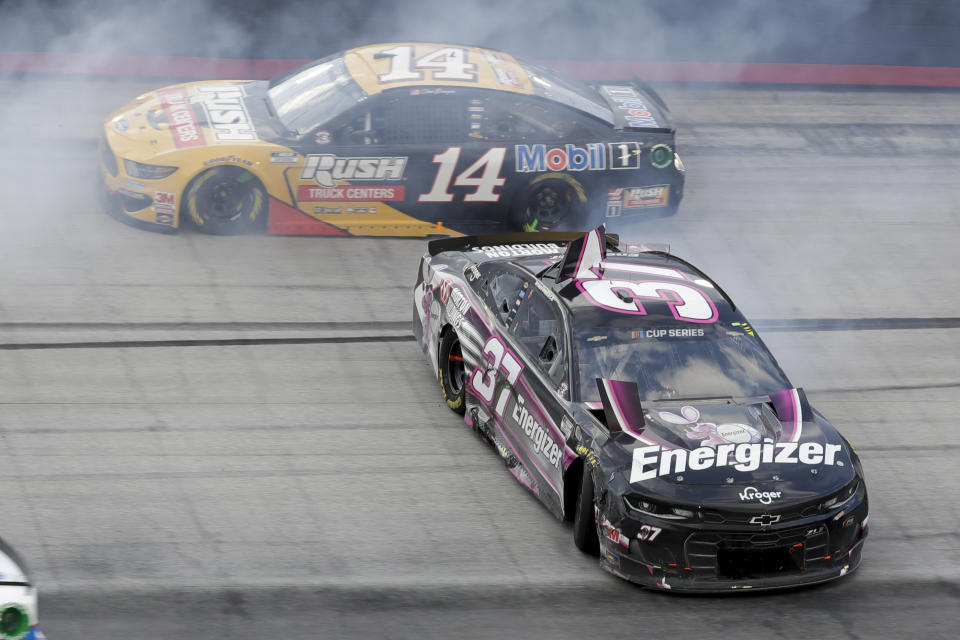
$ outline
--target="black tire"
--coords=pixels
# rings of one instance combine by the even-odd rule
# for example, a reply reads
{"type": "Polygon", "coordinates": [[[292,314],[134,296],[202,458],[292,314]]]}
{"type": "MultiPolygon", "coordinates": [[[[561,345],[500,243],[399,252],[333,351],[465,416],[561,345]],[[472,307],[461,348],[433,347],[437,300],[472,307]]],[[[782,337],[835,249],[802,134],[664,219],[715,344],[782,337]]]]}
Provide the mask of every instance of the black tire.
{"type": "Polygon", "coordinates": [[[531,232],[557,230],[561,228],[574,229],[580,225],[583,204],[575,186],[566,180],[558,178],[547,178],[531,184],[524,188],[518,195],[510,215],[510,223],[518,230],[531,232]]]}
{"type": "Polygon", "coordinates": [[[599,556],[599,540],[594,509],[594,484],[589,465],[584,464],[582,479],[574,515],[573,531],[574,535],[574,542],[578,549],[589,555],[599,556]]]}
{"type": "Polygon", "coordinates": [[[438,351],[439,364],[438,374],[441,390],[448,407],[453,411],[461,415],[465,414],[465,393],[466,371],[459,338],[455,330],[450,328],[442,337],[438,351]]]}
{"type": "Polygon", "coordinates": [[[260,229],[265,221],[267,209],[267,195],[261,183],[252,173],[241,167],[233,166],[218,166],[201,173],[191,182],[183,197],[183,212],[196,228],[203,232],[218,235],[237,235],[260,229]]]}

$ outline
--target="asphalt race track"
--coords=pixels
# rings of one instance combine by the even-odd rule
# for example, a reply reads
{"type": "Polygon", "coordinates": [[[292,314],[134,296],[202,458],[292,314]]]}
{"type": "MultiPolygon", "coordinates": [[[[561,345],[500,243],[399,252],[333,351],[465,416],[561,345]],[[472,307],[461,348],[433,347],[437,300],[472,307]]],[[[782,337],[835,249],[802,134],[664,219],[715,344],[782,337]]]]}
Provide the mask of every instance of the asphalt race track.
{"type": "Polygon", "coordinates": [[[98,207],[95,137],[102,116],[153,84],[56,78],[0,80],[0,483],[3,511],[0,534],[26,558],[40,590],[41,626],[51,639],[258,638],[572,638],[656,636],[668,638],[954,638],[960,610],[960,491],[955,481],[960,454],[960,250],[960,92],[671,87],[662,90],[679,123],[679,150],[689,170],[687,197],[677,216],[619,229],[636,240],[663,242],[711,274],[750,317],[792,378],[857,447],[866,467],[872,510],[863,566],[853,577],[829,585],[770,595],[681,597],[642,590],[610,576],[574,548],[570,527],[558,522],[507,473],[499,459],[447,410],[409,329],[411,287],[422,241],[320,238],[169,236],[139,231],[108,218],[98,207]]]}

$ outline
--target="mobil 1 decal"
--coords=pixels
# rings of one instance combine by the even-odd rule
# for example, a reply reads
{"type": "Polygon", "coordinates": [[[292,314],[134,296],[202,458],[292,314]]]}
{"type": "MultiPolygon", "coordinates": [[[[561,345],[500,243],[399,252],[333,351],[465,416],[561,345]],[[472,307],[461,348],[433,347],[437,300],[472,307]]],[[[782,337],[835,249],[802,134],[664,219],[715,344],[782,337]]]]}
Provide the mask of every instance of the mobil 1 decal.
{"type": "MultiPolygon", "coordinates": [[[[574,144],[551,146],[544,144],[520,144],[515,146],[515,169],[518,173],[571,171],[640,169],[643,143],[634,141],[623,142],[574,144]]],[[[669,148],[665,145],[656,145],[659,159],[669,148]],[[663,152],[659,147],[665,147],[663,152]]],[[[651,163],[661,169],[666,164],[656,164],[651,157],[651,163]]]]}
{"type": "Polygon", "coordinates": [[[484,362],[473,371],[469,381],[470,388],[487,405],[491,406],[498,422],[507,425],[520,441],[517,445],[528,454],[527,458],[548,478],[556,474],[547,470],[560,471],[563,461],[563,446],[555,441],[550,433],[549,421],[535,399],[518,388],[517,384],[524,368],[519,359],[498,336],[490,336],[483,348],[484,362]],[[497,384],[498,371],[504,375],[504,382],[497,384]]]}
{"type": "Polygon", "coordinates": [[[640,167],[641,150],[642,148],[640,142],[619,142],[608,144],[610,160],[609,164],[611,169],[636,169],[640,167]]]}

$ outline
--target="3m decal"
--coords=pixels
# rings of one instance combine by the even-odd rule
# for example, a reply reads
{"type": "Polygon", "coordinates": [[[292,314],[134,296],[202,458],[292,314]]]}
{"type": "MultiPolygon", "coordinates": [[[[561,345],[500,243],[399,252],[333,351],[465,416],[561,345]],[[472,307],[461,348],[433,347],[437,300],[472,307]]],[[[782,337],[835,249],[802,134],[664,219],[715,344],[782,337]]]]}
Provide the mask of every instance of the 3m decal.
{"type": "Polygon", "coordinates": [[[408,161],[408,157],[341,157],[331,154],[311,154],[306,157],[306,161],[300,175],[300,180],[311,180],[320,186],[329,187],[335,187],[337,180],[402,180],[408,161]]]}
{"type": "Polygon", "coordinates": [[[380,84],[399,82],[419,81],[423,79],[423,71],[430,71],[434,80],[461,81],[476,81],[477,77],[475,64],[469,62],[468,51],[462,48],[445,47],[434,50],[414,60],[414,47],[406,45],[402,45],[383,50],[374,54],[374,59],[390,58],[390,67],[388,72],[377,76],[380,84]]]}
{"type": "Polygon", "coordinates": [[[200,104],[206,113],[209,126],[213,129],[215,138],[222,142],[253,141],[259,140],[247,110],[244,101],[245,91],[241,85],[205,85],[197,88],[197,93],[191,100],[195,103],[200,104]]]}
{"type": "Polygon", "coordinates": [[[770,505],[774,499],[779,499],[781,496],[781,492],[777,491],[760,491],[754,487],[748,486],[737,495],[741,501],[752,501],[756,500],[763,504],[770,505]]]}
{"type": "Polygon", "coordinates": [[[155,214],[155,223],[170,226],[173,224],[176,205],[176,194],[167,192],[156,192],[154,196],[152,209],[155,214]]]}
{"type": "Polygon", "coordinates": [[[726,466],[731,466],[742,472],[756,471],[762,464],[837,465],[837,454],[842,450],[842,446],[833,444],[784,442],[775,443],[766,438],[763,443],[721,444],[716,447],[702,446],[691,450],[681,449],[664,450],[658,444],[634,448],[630,482],[634,483],[683,472],[688,469],[694,471],[726,466]]]}
{"type": "Polygon", "coordinates": [[[307,185],[299,185],[297,191],[297,200],[301,202],[340,201],[401,201],[405,199],[405,187],[401,186],[373,187],[363,186],[342,186],[329,188],[323,187],[314,187],[307,185]]]}
{"type": "Polygon", "coordinates": [[[629,548],[629,538],[623,534],[621,530],[613,526],[611,522],[605,517],[598,517],[599,524],[604,537],[626,548],[629,548]]]}
{"type": "Polygon", "coordinates": [[[167,122],[177,148],[187,148],[199,146],[204,146],[206,142],[203,137],[193,105],[188,100],[186,89],[182,88],[159,90],[157,94],[165,113],[167,122]]]}
{"type": "Polygon", "coordinates": [[[157,207],[161,207],[173,209],[175,205],[176,198],[175,194],[166,192],[156,192],[154,198],[154,202],[157,207]]]}
{"type": "Polygon", "coordinates": [[[443,152],[433,156],[433,162],[439,166],[430,191],[417,197],[419,202],[451,202],[455,196],[448,191],[452,180],[453,186],[475,187],[473,192],[465,194],[463,198],[464,202],[499,202],[500,195],[493,190],[504,185],[505,179],[500,175],[506,152],[506,147],[495,147],[488,150],[473,163],[454,178],[453,177],[461,152],[461,147],[450,147],[443,152]]]}
{"type": "Polygon", "coordinates": [[[607,167],[604,143],[589,143],[583,148],[570,144],[560,147],[553,147],[549,148],[543,144],[535,144],[531,145],[523,144],[515,146],[515,170],[519,173],[552,171],[550,172],[565,171],[603,170],[607,167]]]}

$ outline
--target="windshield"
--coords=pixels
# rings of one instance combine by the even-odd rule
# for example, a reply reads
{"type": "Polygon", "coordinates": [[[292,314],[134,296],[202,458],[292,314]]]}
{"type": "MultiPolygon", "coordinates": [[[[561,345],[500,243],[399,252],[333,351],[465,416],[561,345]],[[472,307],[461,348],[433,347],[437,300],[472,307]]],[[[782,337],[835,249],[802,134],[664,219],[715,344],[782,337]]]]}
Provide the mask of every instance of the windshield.
{"type": "Polygon", "coordinates": [[[568,77],[561,76],[552,70],[524,61],[519,63],[529,76],[536,95],[544,97],[589,114],[602,120],[612,126],[615,122],[613,113],[599,94],[587,85],[568,77]]]}
{"type": "Polygon", "coordinates": [[[634,326],[574,331],[580,401],[600,401],[596,378],[604,378],[637,382],[642,401],[678,399],[736,397],[752,397],[790,388],[790,383],[762,342],[747,329],[725,327],[720,323],[695,325],[687,323],[687,327],[674,325],[655,328],[634,326]]]}
{"type": "Polygon", "coordinates": [[[342,57],[336,57],[315,62],[275,81],[267,93],[274,110],[285,128],[294,132],[299,136],[311,131],[364,99],[365,94],[348,73],[342,57]]]}

